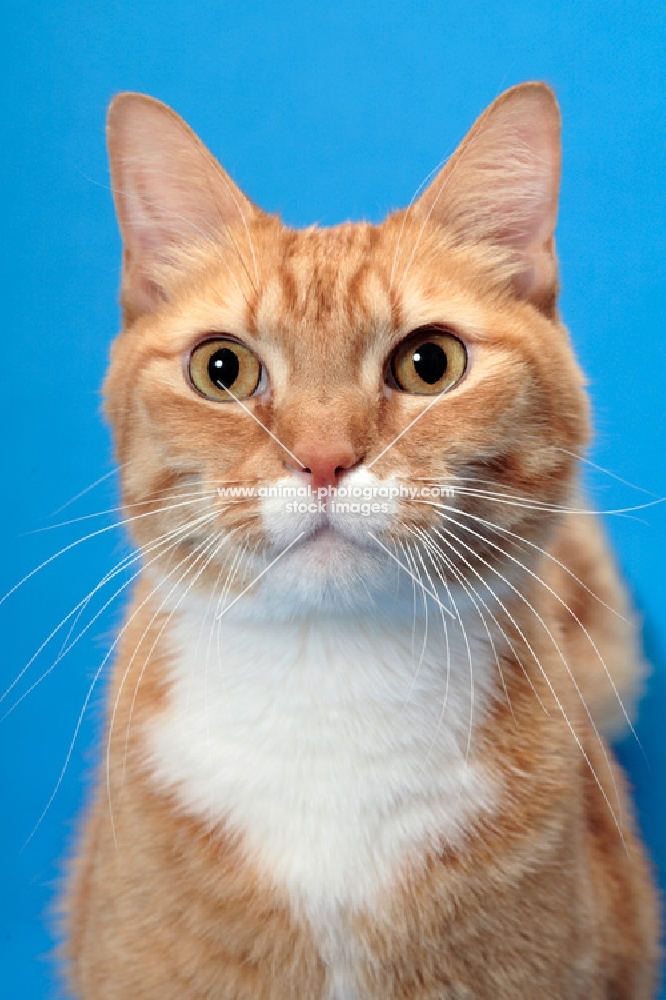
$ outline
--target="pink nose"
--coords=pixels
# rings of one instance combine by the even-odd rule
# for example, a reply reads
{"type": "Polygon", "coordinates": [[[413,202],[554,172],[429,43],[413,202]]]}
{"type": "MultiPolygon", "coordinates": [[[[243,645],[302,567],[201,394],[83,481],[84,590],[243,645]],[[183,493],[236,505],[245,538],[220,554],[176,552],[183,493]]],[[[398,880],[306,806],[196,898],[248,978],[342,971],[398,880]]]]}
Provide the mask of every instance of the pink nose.
{"type": "MultiPolygon", "coordinates": [[[[310,485],[313,490],[324,488],[335,487],[342,476],[359,461],[350,444],[331,444],[323,443],[319,445],[310,441],[294,448],[294,453],[305,466],[300,471],[310,475],[311,479],[310,485]]],[[[296,468],[295,464],[289,463],[289,468],[296,468]]]]}

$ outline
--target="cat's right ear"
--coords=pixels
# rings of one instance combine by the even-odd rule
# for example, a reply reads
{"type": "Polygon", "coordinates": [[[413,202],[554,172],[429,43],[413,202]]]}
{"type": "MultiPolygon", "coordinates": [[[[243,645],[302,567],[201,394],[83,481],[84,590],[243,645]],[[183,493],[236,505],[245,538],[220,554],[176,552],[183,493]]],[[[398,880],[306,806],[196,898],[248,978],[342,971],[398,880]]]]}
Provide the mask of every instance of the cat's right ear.
{"type": "Polygon", "coordinates": [[[128,321],[153,310],[168,297],[162,278],[166,266],[178,258],[174,251],[193,243],[212,242],[223,245],[233,239],[229,234],[231,227],[245,227],[257,210],[233,182],[194,133],[176,113],[160,102],[141,94],[125,93],[116,97],[110,105],[107,122],[107,137],[114,200],[124,244],[121,301],[128,321]]]}

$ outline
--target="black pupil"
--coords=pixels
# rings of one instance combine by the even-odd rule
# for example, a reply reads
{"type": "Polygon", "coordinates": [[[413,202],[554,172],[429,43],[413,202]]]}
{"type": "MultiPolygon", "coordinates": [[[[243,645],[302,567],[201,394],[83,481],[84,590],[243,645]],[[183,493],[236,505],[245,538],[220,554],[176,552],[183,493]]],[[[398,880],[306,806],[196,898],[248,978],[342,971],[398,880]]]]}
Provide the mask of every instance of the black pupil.
{"type": "Polygon", "coordinates": [[[216,351],[211,357],[208,363],[208,373],[212,383],[216,386],[221,389],[231,388],[237,379],[239,374],[239,360],[237,354],[232,350],[228,348],[223,348],[216,351]]]}
{"type": "Polygon", "coordinates": [[[429,385],[435,385],[445,374],[448,364],[447,354],[437,343],[427,342],[420,345],[414,352],[412,357],[415,369],[420,379],[429,385]]]}

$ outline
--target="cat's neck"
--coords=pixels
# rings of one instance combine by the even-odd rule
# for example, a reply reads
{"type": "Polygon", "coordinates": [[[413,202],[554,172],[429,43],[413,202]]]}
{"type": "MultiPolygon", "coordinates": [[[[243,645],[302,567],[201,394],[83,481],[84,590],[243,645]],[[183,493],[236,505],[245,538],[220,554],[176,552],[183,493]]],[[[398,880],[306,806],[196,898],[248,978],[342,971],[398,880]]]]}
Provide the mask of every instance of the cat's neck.
{"type": "Polygon", "coordinates": [[[351,614],[262,623],[220,618],[203,602],[191,601],[175,615],[170,626],[169,709],[155,719],[148,736],[154,780],[175,792],[186,812],[238,829],[249,848],[271,876],[310,906],[336,899],[353,903],[367,898],[382,883],[406,848],[432,839],[453,842],[463,837],[473,815],[493,807],[496,789],[476,757],[474,735],[496,688],[496,664],[485,629],[472,626],[463,631],[459,623],[405,613],[391,618],[351,614]]]}

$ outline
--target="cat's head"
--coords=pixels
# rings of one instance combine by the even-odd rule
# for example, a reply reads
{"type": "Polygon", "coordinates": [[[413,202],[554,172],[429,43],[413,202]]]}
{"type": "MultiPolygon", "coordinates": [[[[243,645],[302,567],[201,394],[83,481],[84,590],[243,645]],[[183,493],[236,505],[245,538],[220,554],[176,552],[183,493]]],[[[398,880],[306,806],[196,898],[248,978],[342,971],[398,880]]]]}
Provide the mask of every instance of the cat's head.
{"type": "Polygon", "coordinates": [[[113,425],[127,516],[146,563],[180,588],[191,585],[224,602],[248,587],[247,599],[289,611],[378,600],[404,568],[431,587],[472,582],[492,565],[511,571],[502,553],[511,532],[541,545],[571,487],[576,453],[587,437],[587,407],[581,376],[556,311],[557,275],[554,246],[560,155],[558,108],[551,91],[543,84],[526,84],[506,92],[486,111],[433,183],[408,209],[391,214],[381,225],[352,224],[295,231],[251,203],[179,117],[162,104],[141,95],[120,95],[109,113],[109,144],[114,192],[124,243],[122,293],[125,324],[114,346],[106,387],[106,410],[113,425]]]}

